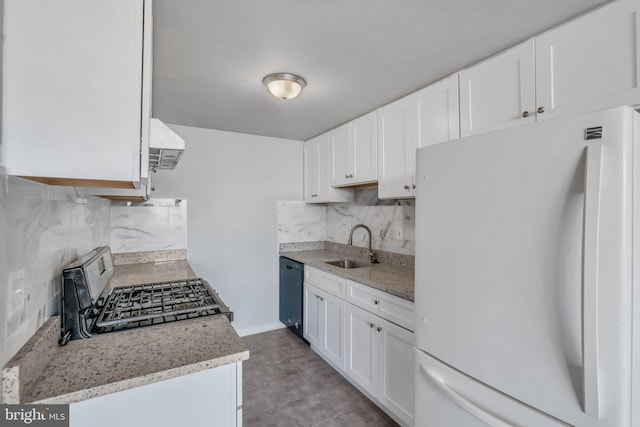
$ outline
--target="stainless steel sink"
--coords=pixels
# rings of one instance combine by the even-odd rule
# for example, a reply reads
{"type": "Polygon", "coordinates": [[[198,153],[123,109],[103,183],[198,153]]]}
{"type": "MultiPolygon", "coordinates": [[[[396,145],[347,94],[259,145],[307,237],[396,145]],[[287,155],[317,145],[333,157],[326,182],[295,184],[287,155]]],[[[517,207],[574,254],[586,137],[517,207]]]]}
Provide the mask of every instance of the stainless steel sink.
{"type": "Polygon", "coordinates": [[[344,260],[331,261],[327,261],[324,263],[346,269],[349,269],[367,267],[371,266],[371,264],[369,263],[346,259],[344,260]]]}

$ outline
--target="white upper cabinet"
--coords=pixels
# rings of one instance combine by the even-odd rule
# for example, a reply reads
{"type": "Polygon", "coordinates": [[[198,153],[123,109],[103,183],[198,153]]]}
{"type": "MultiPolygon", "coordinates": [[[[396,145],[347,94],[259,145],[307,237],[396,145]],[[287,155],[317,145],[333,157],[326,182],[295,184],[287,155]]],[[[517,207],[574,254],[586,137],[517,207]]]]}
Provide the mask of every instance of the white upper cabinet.
{"type": "MultiPolygon", "coordinates": [[[[458,74],[455,74],[412,94],[411,96],[412,112],[413,130],[417,148],[423,147],[460,138],[458,74]]],[[[413,151],[410,162],[415,170],[415,151],[413,151]]]]}
{"type": "Polygon", "coordinates": [[[411,152],[416,150],[415,141],[412,137],[411,122],[411,97],[406,97],[378,109],[378,144],[379,156],[378,160],[379,166],[378,198],[382,199],[389,198],[405,198],[413,196],[413,178],[412,170],[416,168],[410,164],[411,152]]]}
{"type": "Polygon", "coordinates": [[[615,2],[569,23],[547,32],[536,38],[537,106],[545,113],[537,115],[539,120],[571,115],[623,105],[632,105],[640,103],[640,32],[638,17],[639,1],[624,1],[615,2]]]}
{"type": "Polygon", "coordinates": [[[350,177],[352,184],[357,184],[374,182],[378,180],[377,161],[377,132],[376,111],[367,114],[349,123],[349,137],[352,155],[350,177]]]}
{"type": "Polygon", "coordinates": [[[304,143],[304,201],[307,203],[317,203],[348,202],[353,200],[353,190],[349,189],[340,189],[331,187],[331,137],[329,133],[325,133],[304,143]]]}
{"type": "Polygon", "coordinates": [[[459,73],[460,85],[460,121],[461,133],[463,137],[528,123],[535,122],[535,55],[534,40],[529,40],[499,55],[459,73]]]}
{"type": "Polygon", "coordinates": [[[304,141],[303,154],[304,186],[304,201],[307,203],[315,203],[319,196],[319,150],[318,137],[304,141]]]}
{"type": "Polygon", "coordinates": [[[332,160],[332,186],[351,186],[375,182],[378,178],[377,163],[377,135],[376,112],[371,112],[329,132],[332,138],[332,160]]]}
{"type": "Polygon", "coordinates": [[[141,153],[148,149],[141,140],[148,132],[150,82],[143,83],[143,75],[150,77],[150,46],[144,46],[144,41],[150,42],[151,26],[150,1],[132,0],[89,1],[85,0],[5,0],[4,11],[2,162],[8,174],[29,177],[48,184],[106,186],[131,188],[141,181],[141,170],[146,173],[141,153]]]}
{"type": "Polygon", "coordinates": [[[379,199],[392,198],[404,198],[415,197],[415,153],[417,148],[459,138],[458,76],[456,74],[379,109],[378,110],[378,168],[379,174],[378,195],[379,199]]]}
{"type": "Polygon", "coordinates": [[[349,141],[349,124],[345,124],[328,132],[331,146],[332,172],[331,184],[334,186],[340,186],[349,185],[349,171],[351,164],[351,153],[349,141]]]}
{"type": "Polygon", "coordinates": [[[460,124],[462,136],[466,136],[537,121],[572,115],[619,106],[640,104],[640,29],[638,13],[640,6],[637,0],[619,0],[608,4],[468,69],[460,72],[460,124]]]}

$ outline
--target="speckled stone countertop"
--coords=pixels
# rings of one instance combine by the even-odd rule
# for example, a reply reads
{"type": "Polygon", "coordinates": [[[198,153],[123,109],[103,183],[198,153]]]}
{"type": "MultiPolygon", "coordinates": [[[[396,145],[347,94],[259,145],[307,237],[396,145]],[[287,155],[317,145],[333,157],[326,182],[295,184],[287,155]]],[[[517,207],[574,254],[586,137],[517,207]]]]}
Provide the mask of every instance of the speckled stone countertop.
{"type": "MultiPolygon", "coordinates": [[[[83,340],[71,340],[64,348],[57,345],[60,329],[59,317],[49,319],[3,369],[2,403],[72,403],[248,359],[249,352],[225,316],[207,316],[199,318],[117,332],[102,334],[83,340]]],[[[116,267],[110,286],[119,286],[185,278],[196,277],[188,263],[183,260],[121,265],[116,267]]]]}
{"type": "Polygon", "coordinates": [[[327,264],[324,262],[345,259],[353,259],[365,262],[369,261],[361,256],[361,251],[355,248],[351,255],[340,248],[329,246],[325,249],[290,251],[281,251],[280,255],[330,273],[371,287],[414,302],[414,269],[406,265],[402,266],[383,260],[378,264],[373,264],[369,267],[345,269],[327,264]]]}

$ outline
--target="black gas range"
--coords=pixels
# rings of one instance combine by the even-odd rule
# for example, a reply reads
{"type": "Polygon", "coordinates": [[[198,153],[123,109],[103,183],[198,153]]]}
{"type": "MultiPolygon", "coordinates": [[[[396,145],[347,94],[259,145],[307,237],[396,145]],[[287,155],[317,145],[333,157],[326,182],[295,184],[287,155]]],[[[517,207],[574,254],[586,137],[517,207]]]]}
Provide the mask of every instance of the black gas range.
{"type": "Polygon", "coordinates": [[[114,269],[110,249],[106,246],[94,250],[63,270],[62,303],[62,337],[59,344],[64,345],[71,339],[88,338],[93,335],[153,325],[211,315],[225,315],[232,322],[233,314],[207,282],[200,278],[192,278],[111,288],[108,284],[114,269]]]}

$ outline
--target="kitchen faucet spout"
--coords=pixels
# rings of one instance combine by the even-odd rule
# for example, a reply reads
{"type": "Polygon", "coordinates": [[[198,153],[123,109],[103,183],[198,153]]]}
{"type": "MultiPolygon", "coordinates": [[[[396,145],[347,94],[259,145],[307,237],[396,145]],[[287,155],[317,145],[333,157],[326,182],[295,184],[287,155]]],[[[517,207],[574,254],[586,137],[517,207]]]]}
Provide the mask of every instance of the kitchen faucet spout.
{"type": "Polygon", "coordinates": [[[368,233],[369,239],[368,256],[371,263],[378,263],[377,258],[372,249],[372,235],[371,231],[369,227],[363,224],[356,224],[351,228],[347,244],[349,245],[353,245],[353,235],[354,231],[358,228],[364,228],[368,233]]]}

